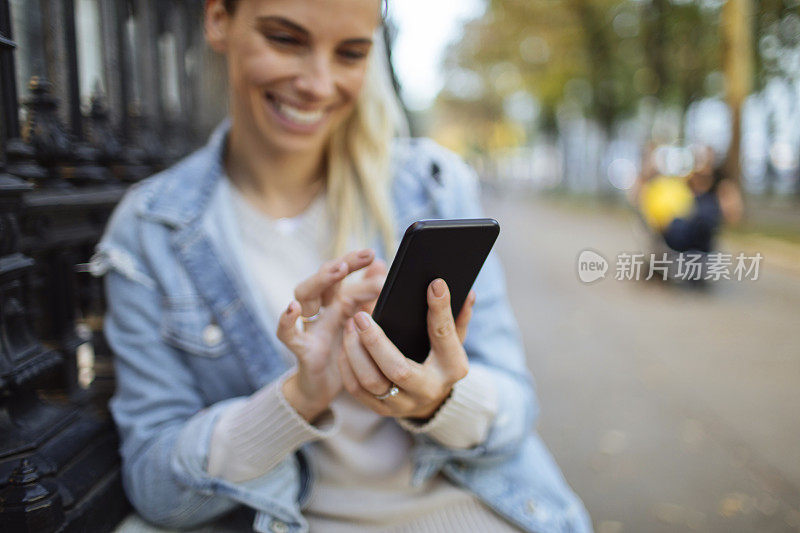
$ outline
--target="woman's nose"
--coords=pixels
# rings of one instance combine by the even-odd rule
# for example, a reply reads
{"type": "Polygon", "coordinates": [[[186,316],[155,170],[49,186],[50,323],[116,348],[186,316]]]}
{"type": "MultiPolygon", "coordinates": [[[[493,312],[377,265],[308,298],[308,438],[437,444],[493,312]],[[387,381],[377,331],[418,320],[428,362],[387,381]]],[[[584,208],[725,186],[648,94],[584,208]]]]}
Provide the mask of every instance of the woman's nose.
{"type": "Polygon", "coordinates": [[[295,84],[297,89],[309,97],[316,99],[323,99],[331,97],[335,92],[335,84],[330,60],[322,53],[309,55],[304,71],[296,78],[295,84]]]}

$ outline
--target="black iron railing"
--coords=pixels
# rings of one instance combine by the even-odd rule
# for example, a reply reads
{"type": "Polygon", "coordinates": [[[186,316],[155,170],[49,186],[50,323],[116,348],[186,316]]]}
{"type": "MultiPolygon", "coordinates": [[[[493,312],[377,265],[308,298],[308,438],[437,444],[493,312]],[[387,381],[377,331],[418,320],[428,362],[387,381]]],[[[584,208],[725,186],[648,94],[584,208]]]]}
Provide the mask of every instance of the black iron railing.
{"type": "Polygon", "coordinates": [[[185,57],[202,49],[189,50],[188,43],[202,43],[200,17],[202,2],[167,0],[121,0],[80,4],[94,9],[101,26],[92,34],[104,40],[94,46],[103,54],[96,87],[90,99],[82,99],[80,42],[74,0],[42,0],[10,6],[8,0],[0,0],[0,111],[2,118],[0,161],[0,531],[109,531],[130,510],[120,483],[117,435],[105,406],[114,386],[110,354],[102,336],[103,294],[101,282],[87,274],[83,268],[103,230],[109,214],[131,183],[159,170],[196,145],[216,118],[204,117],[205,123],[179,117],[197,97],[201,81],[198,72],[178,72],[178,107],[171,115],[160,99],[166,92],[158,75],[158,62],[166,59],[179,66],[189,64],[185,57]],[[24,64],[23,72],[32,72],[22,99],[16,83],[18,47],[13,38],[13,20],[29,21],[25,37],[36,49],[37,60],[24,64]],[[170,32],[180,34],[171,50],[181,57],[163,58],[157,42],[170,32]],[[60,86],[48,82],[52,78],[60,79],[60,86]]]}

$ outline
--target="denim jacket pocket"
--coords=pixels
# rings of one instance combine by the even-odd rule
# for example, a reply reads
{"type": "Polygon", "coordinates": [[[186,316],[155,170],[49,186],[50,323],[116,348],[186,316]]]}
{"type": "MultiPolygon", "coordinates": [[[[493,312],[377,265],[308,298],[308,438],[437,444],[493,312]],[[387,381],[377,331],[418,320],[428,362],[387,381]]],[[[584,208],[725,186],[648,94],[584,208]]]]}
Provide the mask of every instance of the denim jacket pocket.
{"type": "Polygon", "coordinates": [[[164,313],[161,328],[161,334],[165,341],[174,346],[187,352],[201,357],[216,358],[230,351],[221,326],[216,322],[207,306],[201,299],[194,297],[184,298],[165,298],[164,303],[164,313]]]}

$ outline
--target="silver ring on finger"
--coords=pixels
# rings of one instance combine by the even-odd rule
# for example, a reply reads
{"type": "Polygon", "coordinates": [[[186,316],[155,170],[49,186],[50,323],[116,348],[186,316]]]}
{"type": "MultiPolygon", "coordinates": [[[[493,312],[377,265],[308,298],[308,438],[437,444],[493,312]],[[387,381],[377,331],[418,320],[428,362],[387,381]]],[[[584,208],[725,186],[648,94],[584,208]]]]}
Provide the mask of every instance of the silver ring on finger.
{"type": "Polygon", "coordinates": [[[374,395],[375,398],[382,401],[395,396],[399,393],[399,388],[392,382],[390,389],[386,393],[379,395],[374,395]]]}
{"type": "Polygon", "coordinates": [[[320,318],[322,312],[322,308],[320,308],[318,312],[313,315],[309,317],[307,317],[301,316],[301,319],[304,324],[308,324],[312,323],[316,321],[320,318]]]}

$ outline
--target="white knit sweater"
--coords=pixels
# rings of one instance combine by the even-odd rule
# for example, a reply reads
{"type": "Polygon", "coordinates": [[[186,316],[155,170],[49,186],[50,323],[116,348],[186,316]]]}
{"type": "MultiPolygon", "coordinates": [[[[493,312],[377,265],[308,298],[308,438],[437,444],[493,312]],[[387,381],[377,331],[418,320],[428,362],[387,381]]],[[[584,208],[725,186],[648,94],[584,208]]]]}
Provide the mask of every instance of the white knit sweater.
{"type": "MultiPolygon", "coordinates": [[[[358,402],[345,391],[335,398],[330,408],[311,425],[298,415],[282,395],[281,385],[289,373],[253,394],[246,402],[232,406],[220,416],[211,439],[208,468],[210,474],[238,482],[259,477],[303,444],[308,443],[309,459],[316,478],[312,493],[303,510],[313,532],[367,532],[390,531],[440,532],[463,531],[519,531],[483,505],[474,495],[438,475],[420,487],[411,487],[411,432],[424,432],[444,445],[459,448],[471,447],[484,441],[497,409],[496,395],[491,379],[476,368],[455,385],[452,395],[425,425],[380,416],[358,402]]],[[[330,224],[324,194],[318,196],[304,212],[293,218],[273,219],[254,206],[226,179],[227,199],[232,202],[243,244],[247,275],[251,276],[267,306],[274,331],[280,314],[291,300],[294,287],[317,270],[324,260],[323,251],[330,238],[330,224]]]]}

